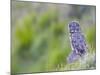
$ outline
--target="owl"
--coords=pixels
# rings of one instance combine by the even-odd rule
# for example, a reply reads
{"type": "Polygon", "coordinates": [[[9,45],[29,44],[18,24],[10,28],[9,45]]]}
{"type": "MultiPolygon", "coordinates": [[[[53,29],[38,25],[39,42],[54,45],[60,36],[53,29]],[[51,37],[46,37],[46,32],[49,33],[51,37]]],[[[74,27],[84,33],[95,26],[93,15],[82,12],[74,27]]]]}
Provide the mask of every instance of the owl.
{"type": "Polygon", "coordinates": [[[72,21],[74,22],[69,23],[68,27],[70,40],[72,50],[68,57],[68,60],[67,61],[71,63],[72,62],[76,61],[77,60],[81,57],[83,57],[86,53],[87,48],[84,36],[81,31],[81,30],[80,26],[78,22],[72,21]]]}

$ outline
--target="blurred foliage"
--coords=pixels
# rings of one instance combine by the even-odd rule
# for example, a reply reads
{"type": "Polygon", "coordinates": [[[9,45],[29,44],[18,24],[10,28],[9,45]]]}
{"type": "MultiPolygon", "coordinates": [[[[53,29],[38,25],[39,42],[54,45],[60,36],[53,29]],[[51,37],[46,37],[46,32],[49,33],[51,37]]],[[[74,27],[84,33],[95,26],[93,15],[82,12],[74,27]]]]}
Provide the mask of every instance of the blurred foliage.
{"type": "Polygon", "coordinates": [[[90,28],[89,29],[87,32],[87,39],[88,43],[93,44],[93,46],[92,44],[93,48],[96,48],[96,27],[94,26],[90,28]]]}
{"type": "MultiPolygon", "coordinates": [[[[36,10],[31,10],[33,11],[29,12],[23,16],[19,19],[16,19],[16,20],[12,28],[12,48],[11,59],[12,57],[11,64],[11,70],[12,74],[18,73],[22,73],[39,72],[57,71],[71,70],[84,69],[90,69],[91,65],[89,68],[83,68],[82,65],[80,65],[82,62],[81,63],[78,61],[72,64],[67,63],[67,58],[70,52],[71,52],[71,48],[70,43],[68,30],[67,26],[70,20],[71,21],[72,21],[72,17],[65,17],[68,18],[64,20],[60,20],[59,16],[60,14],[57,8],[53,8],[51,7],[44,11],[46,12],[41,12],[41,14],[37,13],[36,10]]],[[[89,47],[90,51],[93,50],[94,55],[95,54],[95,50],[96,46],[95,47],[96,37],[96,30],[95,25],[91,25],[89,28],[85,28],[84,32],[85,32],[86,37],[86,41],[89,47]]],[[[22,6],[22,5],[15,3],[17,5],[13,5],[19,8],[22,6]]],[[[82,28],[87,25],[81,25],[82,28]]],[[[24,4],[22,8],[26,8],[24,7],[24,4]]],[[[90,61],[92,62],[92,58],[90,61]]],[[[83,64],[83,66],[85,65],[87,64],[83,64]]],[[[12,13],[14,9],[15,10],[14,8],[12,11],[12,13]]],[[[83,16],[85,16],[84,13],[83,16]]],[[[92,54],[89,55],[92,56],[92,54]]],[[[80,21],[81,23],[81,18],[80,21]]],[[[27,8],[29,8],[28,6],[27,8]]],[[[12,16],[13,18],[13,15],[12,16]]],[[[89,60],[89,57],[88,58],[89,60]]],[[[95,69],[95,66],[94,67],[95,69]]]]}

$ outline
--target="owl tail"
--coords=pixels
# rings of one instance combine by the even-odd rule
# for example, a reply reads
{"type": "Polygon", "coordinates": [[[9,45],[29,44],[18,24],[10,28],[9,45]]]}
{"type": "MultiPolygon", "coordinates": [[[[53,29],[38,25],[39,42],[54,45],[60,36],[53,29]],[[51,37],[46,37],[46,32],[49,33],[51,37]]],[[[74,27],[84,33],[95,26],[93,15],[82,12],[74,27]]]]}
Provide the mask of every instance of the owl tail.
{"type": "Polygon", "coordinates": [[[68,57],[67,60],[68,63],[72,63],[77,60],[78,60],[80,56],[75,52],[75,51],[74,49],[68,57]]]}

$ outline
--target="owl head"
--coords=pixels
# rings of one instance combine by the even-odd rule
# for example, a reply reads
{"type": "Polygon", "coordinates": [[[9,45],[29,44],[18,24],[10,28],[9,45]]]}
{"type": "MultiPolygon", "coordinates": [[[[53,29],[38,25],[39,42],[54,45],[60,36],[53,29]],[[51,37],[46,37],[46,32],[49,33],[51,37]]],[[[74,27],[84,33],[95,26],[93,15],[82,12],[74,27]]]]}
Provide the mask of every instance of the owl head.
{"type": "Polygon", "coordinates": [[[69,24],[69,29],[70,33],[75,33],[80,32],[80,28],[79,23],[78,23],[74,21],[70,23],[69,24]]]}

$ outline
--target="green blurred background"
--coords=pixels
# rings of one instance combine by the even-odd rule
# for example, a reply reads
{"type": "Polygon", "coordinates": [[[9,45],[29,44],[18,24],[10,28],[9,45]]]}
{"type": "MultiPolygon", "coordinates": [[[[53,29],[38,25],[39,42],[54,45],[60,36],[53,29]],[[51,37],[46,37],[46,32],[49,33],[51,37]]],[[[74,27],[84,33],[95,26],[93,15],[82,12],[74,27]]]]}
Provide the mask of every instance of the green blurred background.
{"type": "Polygon", "coordinates": [[[11,4],[11,35],[11,72],[12,74],[19,73],[27,73],[42,72],[59,71],[72,70],[95,69],[95,64],[96,58],[95,60],[96,42],[96,29],[95,16],[96,7],[94,6],[78,5],[60,4],[37,2],[32,2],[16,1],[12,1],[11,4]],[[70,40],[69,41],[68,24],[69,22],[74,21],[72,20],[79,21],[81,28],[86,40],[88,48],[88,55],[85,60],[77,61],[71,64],[69,63],[67,63],[67,58],[71,51],[70,40]]]}

